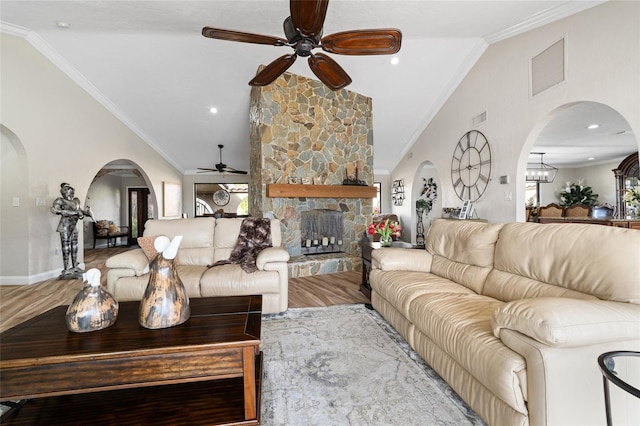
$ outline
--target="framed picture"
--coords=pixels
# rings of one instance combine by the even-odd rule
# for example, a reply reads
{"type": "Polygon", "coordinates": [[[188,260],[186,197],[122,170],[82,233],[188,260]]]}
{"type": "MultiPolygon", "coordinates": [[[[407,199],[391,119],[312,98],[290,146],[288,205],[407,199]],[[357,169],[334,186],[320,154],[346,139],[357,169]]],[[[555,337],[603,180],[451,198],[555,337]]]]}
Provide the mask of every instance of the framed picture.
{"type": "Polygon", "coordinates": [[[302,177],[301,179],[301,183],[307,185],[312,183],[310,182],[312,182],[310,177],[302,177]]]}
{"type": "Polygon", "coordinates": [[[459,214],[458,219],[467,219],[472,208],[472,202],[468,200],[464,201],[464,202],[459,214]]]}
{"type": "Polygon", "coordinates": [[[180,217],[182,212],[181,203],[181,188],[180,184],[172,182],[168,182],[164,181],[163,184],[163,217],[180,217]]]}
{"type": "Polygon", "coordinates": [[[444,218],[451,218],[455,216],[452,216],[455,209],[451,207],[443,207],[442,209],[442,213],[441,217],[444,218]]]}
{"type": "Polygon", "coordinates": [[[469,210],[467,214],[467,219],[474,219],[476,218],[475,209],[475,205],[472,203],[469,210]]]}

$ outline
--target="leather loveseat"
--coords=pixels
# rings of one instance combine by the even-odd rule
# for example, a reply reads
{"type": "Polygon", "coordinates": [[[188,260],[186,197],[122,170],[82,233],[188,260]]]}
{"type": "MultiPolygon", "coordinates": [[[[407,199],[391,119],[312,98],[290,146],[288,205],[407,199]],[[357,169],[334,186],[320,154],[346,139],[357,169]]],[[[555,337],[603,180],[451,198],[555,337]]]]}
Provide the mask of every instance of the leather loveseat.
{"type": "MultiPolygon", "coordinates": [[[[602,378],[596,359],[601,353],[617,350],[640,351],[640,232],[633,230],[587,224],[548,224],[522,223],[492,224],[438,219],[433,221],[426,238],[426,249],[383,248],[373,251],[370,279],[373,306],[479,415],[491,425],[606,425],[602,378]]],[[[612,386],[614,424],[640,424],[640,408],[636,398],[625,399],[624,391],[612,386]]]]}
{"type": "MultiPolygon", "coordinates": [[[[286,311],[288,306],[288,276],[287,263],[290,254],[281,246],[280,220],[271,219],[270,223],[272,247],[266,248],[259,253],[256,260],[257,271],[252,273],[244,272],[239,264],[231,264],[216,266],[212,268],[206,267],[220,260],[228,259],[237,241],[243,218],[220,218],[206,217],[200,218],[165,220],[150,220],[145,225],[144,237],[153,237],[163,235],[172,238],[178,235],[184,236],[176,257],[178,273],[187,291],[188,297],[203,297],[259,294],[263,296],[262,305],[263,313],[276,313],[286,311]]],[[[134,249],[111,257],[107,260],[106,265],[109,269],[107,276],[108,291],[119,301],[142,299],[150,275],[144,272],[149,260],[142,249],[134,249]]]]}

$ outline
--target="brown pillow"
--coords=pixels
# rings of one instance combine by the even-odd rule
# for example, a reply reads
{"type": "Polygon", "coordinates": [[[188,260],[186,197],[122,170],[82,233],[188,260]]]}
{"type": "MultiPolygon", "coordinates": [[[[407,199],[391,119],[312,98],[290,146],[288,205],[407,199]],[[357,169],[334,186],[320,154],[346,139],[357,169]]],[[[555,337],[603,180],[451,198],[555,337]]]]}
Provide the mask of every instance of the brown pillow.
{"type": "MultiPolygon", "coordinates": [[[[156,250],[154,244],[155,240],[160,236],[155,236],[151,237],[138,237],[137,240],[138,244],[150,262],[158,253],[156,250]]],[[[176,255],[175,265],[179,265],[178,264],[176,255]]]]}
{"type": "Polygon", "coordinates": [[[138,237],[137,240],[138,244],[141,248],[149,260],[151,260],[158,254],[154,246],[154,242],[157,236],[152,237],[138,237]]]}
{"type": "Polygon", "coordinates": [[[107,220],[100,220],[96,222],[96,225],[97,235],[101,236],[105,236],[108,234],[109,224],[107,220]]]}
{"type": "Polygon", "coordinates": [[[120,232],[120,228],[116,225],[114,224],[110,224],[109,227],[109,233],[118,233],[120,232]]]}

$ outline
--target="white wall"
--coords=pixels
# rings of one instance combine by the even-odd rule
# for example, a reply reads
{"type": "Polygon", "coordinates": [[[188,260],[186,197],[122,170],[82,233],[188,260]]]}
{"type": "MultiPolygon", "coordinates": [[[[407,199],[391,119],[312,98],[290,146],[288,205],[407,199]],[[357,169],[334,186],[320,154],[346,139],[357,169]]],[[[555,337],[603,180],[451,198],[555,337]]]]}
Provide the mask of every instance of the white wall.
{"type": "MultiPolygon", "coordinates": [[[[613,1],[490,46],[420,136],[392,173],[392,179],[403,179],[410,184],[422,161],[429,160],[435,165],[440,179],[442,191],[442,206],[460,206],[462,202],[454,194],[450,175],[451,159],[455,145],[462,135],[471,129],[478,129],[489,139],[493,155],[492,175],[486,192],[476,205],[478,215],[492,222],[524,220],[524,173],[529,152],[541,130],[563,106],[575,102],[588,101],[601,102],[619,112],[628,122],[636,135],[640,135],[640,24],[640,2],[623,2],[613,1]],[[529,59],[563,37],[567,39],[568,76],[565,82],[533,98],[529,94],[529,59]],[[485,110],[489,120],[478,126],[474,126],[471,119],[485,110]],[[500,175],[511,176],[511,184],[498,184],[500,175]],[[507,193],[512,193],[512,200],[505,200],[507,193]]],[[[408,218],[410,212],[405,208],[393,211],[408,218]]],[[[413,188],[406,188],[407,194],[414,194],[413,188]]]]}
{"type": "MultiPolygon", "coordinates": [[[[136,163],[152,186],[150,191],[162,205],[162,181],[182,182],[182,175],[145,142],[22,38],[0,33],[0,48],[2,52],[0,101],[2,105],[1,124],[14,134],[24,148],[26,161],[26,192],[23,196],[24,212],[29,224],[28,228],[4,216],[0,217],[2,230],[13,226],[20,230],[20,238],[28,244],[28,258],[22,261],[28,264],[28,270],[18,275],[3,268],[0,272],[0,283],[31,283],[57,276],[62,268],[62,257],[59,253],[59,238],[56,232],[58,217],[49,211],[54,199],[59,196],[59,184],[66,181],[75,187],[77,197],[84,201],[93,177],[108,162],[119,159],[128,159],[136,163]],[[35,205],[38,199],[44,200],[43,205],[35,205]]],[[[14,236],[6,242],[4,231],[1,239],[9,245],[19,243],[14,236]]],[[[80,249],[79,260],[84,259],[80,249]]],[[[79,228],[81,240],[83,231],[79,228]]]]}

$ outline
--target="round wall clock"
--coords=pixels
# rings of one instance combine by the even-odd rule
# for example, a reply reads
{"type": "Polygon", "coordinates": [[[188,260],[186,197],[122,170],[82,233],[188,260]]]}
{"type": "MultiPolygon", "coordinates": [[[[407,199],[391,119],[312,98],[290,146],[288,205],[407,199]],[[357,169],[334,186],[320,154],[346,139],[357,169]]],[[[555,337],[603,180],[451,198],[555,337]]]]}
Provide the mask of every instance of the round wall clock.
{"type": "Polygon", "coordinates": [[[224,189],[219,189],[213,193],[213,200],[216,205],[219,206],[224,206],[228,204],[230,200],[230,194],[224,189]]]}
{"type": "Polygon", "coordinates": [[[475,201],[480,198],[485,191],[489,182],[491,173],[491,150],[488,142],[485,136],[479,131],[473,130],[466,133],[459,141],[455,149],[452,160],[451,175],[454,189],[458,197],[463,200],[475,201]]]}

